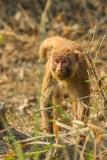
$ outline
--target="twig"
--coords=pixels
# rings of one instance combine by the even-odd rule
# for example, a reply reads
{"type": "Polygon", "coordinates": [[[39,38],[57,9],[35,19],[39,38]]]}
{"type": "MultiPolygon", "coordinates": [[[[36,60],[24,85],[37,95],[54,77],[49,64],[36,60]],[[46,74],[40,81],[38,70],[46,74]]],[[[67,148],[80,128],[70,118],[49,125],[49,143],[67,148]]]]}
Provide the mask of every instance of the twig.
{"type": "MultiPolygon", "coordinates": [[[[101,93],[104,100],[104,104],[107,105],[107,101],[104,94],[103,85],[101,81],[101,79],[99,79],[95,70],[95,68],[93,64],[92,60],[89,54],[91,47],[93,44],[95,36],[95,33],[97,25],[97,21],[96,19],[95,27],[93,33],[92,40],[90,44],[86,54],[88,59],[90,63],[94,74],[96,79],[98,82],[99,88],[101,89],[101,93]]],[[[101,42],[102,45],[103,40],[104,42],[105,37],[107,34],[107,29],[101,42]]],[[[97,54],[98,55],[99,50],[101,46],[100,44],[97,54]]]]}
{"type": "Polygon", "coordinates": [[[82,4],[85,10],[87,17],[88,22],[91,27],[91,22],[90,24],[91,20],[90,12],[87,6],[87,1],[86,0],[82,0],[82,4]]]}
{"type": "MultiPolygon", "coordinates": [[[[101,150],[102,138],[102,134],[101,133],[97,135],[96,135],[94,143],[94,160],[96,160],[97,156],[97,150],[101,151],[99,150],[101,150]]],[[[102,160],[102,154],[100,152],[99,155],[100,160],[102,160]]]]}
{"type": "Polygon", "coordinates": [[[102,89],[103,87],[101,80],[99,80],[99,79],[96,72],[91,58],[90,55],[87,55],[88,59],[90,63],[94,74],[96,79],[98,82],[99,88],[101,89],[101,93],[104,99],[104,100],[106,103],[107,105],[107,100],[106,100],[102,89]]]}
{"type": "Polygon", "coordinates": [[[99,51],[104,40],[107,35],[107,30],[106,30],[103,37],[98,49],[96,53],[94,65],[95,66],[97,59],[99,51]]]}
{"type": "Polygon", "coordinates": [[[0,30],[0,34],[3,35],[7,36],[11,36],[15,38],[19,41],[23,43],[26,43],[27,41],[23,39],[23,38],[19,36],[14,32],[7,31],[3,30],[0,30]]]}
{"type": "Polygon", "coordinates": [[[95,36],[95,34],[97,27],[98,22],[96,18],[95,23],[95,25],[93,33],[91,42],[87,51],[87,55],[88,55],[92,45],[93,45],[94,40],[95,36]]]}
{"type": "Polygon", "coordinates": [[[46,26],[45,28],[46,18],[46,14],[51,4],[51,0],[47,0],[47,2],[45,8],[41,17],[41,24],[40,28],[41,36],[41,42],[44,38],[45,34],[45,30],[46,26]]]}
{"type": "Polygon", "coordinates": [[[18,3],[18,7],[24,16],[25,18],[29,20],[30,19],[28,15],[24,9],[21,5],[22,4],[18,3]]]}
{"type": "Polygon", "coordinates": [[[82,150],[80,154],[80,159],[83,160],[84,160],[84,155],[83,157],[84,153],[84,152],[86,148],[86,146],[89,140],[90,136],[90,134],[88,134],[85,140],[84,144],[82,148],[82,150]]]}

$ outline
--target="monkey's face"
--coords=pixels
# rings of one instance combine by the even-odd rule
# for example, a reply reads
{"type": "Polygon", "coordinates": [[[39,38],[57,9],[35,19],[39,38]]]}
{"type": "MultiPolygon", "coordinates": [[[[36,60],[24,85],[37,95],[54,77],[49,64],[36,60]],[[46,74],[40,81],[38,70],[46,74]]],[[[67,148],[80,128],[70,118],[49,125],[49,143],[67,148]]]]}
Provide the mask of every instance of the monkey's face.
{"type": "Polygon", "coordinates": [[[52,51],[50,58],[50,69],[51,67],[53,77],[59,80],[63,80],[73,77],[76,71],[78,65],[79,57],[79,53],[75,52],[71,52],[69,53],[68,51],[68,54],[63,53],[65,52],[60,52],[59,54],[59,50],[54,50],[56,51],[52,51]]]}

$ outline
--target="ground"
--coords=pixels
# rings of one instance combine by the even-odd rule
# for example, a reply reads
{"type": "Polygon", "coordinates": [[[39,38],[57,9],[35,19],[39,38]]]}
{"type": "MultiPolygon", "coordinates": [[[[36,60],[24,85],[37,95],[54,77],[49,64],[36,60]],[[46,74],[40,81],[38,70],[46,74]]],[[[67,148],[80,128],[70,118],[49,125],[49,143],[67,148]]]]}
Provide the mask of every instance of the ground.
{"type": "Polygon", "coordinates": [[[84,52],[86,53],[92,41],[93,43],[89,53],[94,63],[97,55],[96,67],[95,67],[98,78],[102,76],[104,80],[104,84],[106,84],[107,67],[106,63],[107,57],[107,39],[106,35],[107,19],[107,0],[94,0],[94,2],[91,0],[52,0],[54,1],[48,0],[49,1],[43,0],[0,0],[0,94],[0,101],[4,101],[7,107],[7,112],[9,123],[27,133],[32,133],[35,129],[35,124],[39,123],[37,121],[41,114],[36,111],[39,109],[39,100],[41,89],[41,81],[42,74],[39,66],[38,53],[39,48],[40,44],[44,38],[49,37],[55,35],[59,35],[68,39],[77,41],[83,48],[84,52]]]}

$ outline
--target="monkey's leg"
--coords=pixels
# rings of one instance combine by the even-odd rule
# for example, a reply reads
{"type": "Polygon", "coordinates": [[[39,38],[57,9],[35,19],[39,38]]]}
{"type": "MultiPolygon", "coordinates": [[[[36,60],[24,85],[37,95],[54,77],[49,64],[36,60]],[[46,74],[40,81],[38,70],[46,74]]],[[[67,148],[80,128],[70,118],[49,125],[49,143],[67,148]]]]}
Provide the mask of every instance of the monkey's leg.
{"type": "Polygon", "coordinates": [[[76,106],[76,102],[74,102],[76,101],[72,102],[71,115],[73,119],[77,119],[77,111],[76,106]]]}
{"type": "Polygon", "coordinates": [[[84,106],[83,114],[83,118],[88,118],[90,110],[89,109],[90,97],[88,95],[87,98],[83,98],[81,101],[83,107],[84,106]]]}
{"type": "Polygon", "coordinates": [[[72,107],[71,112],[72,117],[76,120],[82,120],[80,121],[85,120],[83,119],[89,115],[89,109],[87,105],[88,104],[85,104],[79,100],[76,100],[76,101],[72,103],[72,107]]]}
{"type": "Polygon", "coordinates": [[[61,114],[59,110],[58,109],[60,106],[61,108],[62,95],[61,97],[60,93],[56,92],[58,93],[54,94],[53,101],[54,104],[53,109],[53,122],[54,120],[53,125],[53,130],[55,134],[56,132],[56,134],[60,131],[62,131],[62,128],[55,124],[57,123],[54,121],[58,121],[56,120],[61,119],[61,114]]]}
{"type": "Polygon", "coordinates": [[[48,100],[45,100],[42,96],[41,101],[41,108],[42,112],[41,110],[42,120],[42,126],[45,134],[46,133],[53,133],[53,129],[52,118],[52,106],[46,101],[48,100]]]}
{"type": "Polygon", "coordinates": [[[85,107],[78,99],[77,106],[77,119],[82,121],[84,118],[85,107]]]}
{"type": "MultiPolygon", "coordinates": [[[[77,103],[78,101],[77,108],[77,117],[79,120],[83,120],[88,118],[89,114],[89,108],[90,96],[89,98],[90,94],[90,83],[88,83],[84,82],[86,80],[83,80],[84,83],[83,83],[81,87],[79,88],[78,89],[79,93],[78,91],[79,95],[78,94],[78,99],[77,103]]],[[[88,80],[88,77],[87,78],[88,80]]]]}
{"type": "Polygon", "coordinates": [[[53,129],[52,118],[52,105],[53,107],[52,102],[52,98],[55,86],[54,88],[53,81],[53,80],[50,74],[46,74],[48,75],[45,75],[42,86],[42,95],[40,101],[40,107],[42,111],[41,112],[42,118],[43,122],[42,120],[44,131],[44,132],[51,133],[53,133],[53,129]]]}

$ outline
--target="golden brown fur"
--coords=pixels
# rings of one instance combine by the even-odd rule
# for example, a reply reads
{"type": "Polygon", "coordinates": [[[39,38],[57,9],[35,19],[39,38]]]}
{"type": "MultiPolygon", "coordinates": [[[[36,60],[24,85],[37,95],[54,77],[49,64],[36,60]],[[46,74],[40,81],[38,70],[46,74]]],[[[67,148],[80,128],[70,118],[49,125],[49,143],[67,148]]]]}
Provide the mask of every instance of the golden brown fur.
{"type": "MultiPolygon", "coordinates": [[[[73,98],[77,100],[78,101],[73,102],[72,107],[72,111],[71,115],[76,119],[78,119],[83,120],[89,113],[89,109],[84,107],[86,106],[88,106],[89,102],[90,88],[90,83],[84,82],[89,79],[88,76],[87,70],[89,69],[86,57],[85,56],[82,52],[82,49],[76,42],[65,39],[58,36],[53,36],[55,37],[48,38],[43,41],[40,47],[39,54],[41,60],[43,60],[47,59],[46,70],[46,71],[42,86],[42,96],[40,102],[41,109],[45,109],[51,107],[52,107],[52,105],[49,101],[49,100],[54,104],[60,106],[63,98],[64,93],[65,89],[73,98]],[[82,98],[82,103],[81,102],[80,102],[79,98],[82,98]],[[85,105],[81,104],[83,103],[86,105],[84,106],[85,105]]],[[[50,109],[46,111],[46,110],[41,112],[42,116],[44,130],[45,128],[48,133],[53,133],[53,129],[56,132],[57,129],[53,125],[52,121],[53,119],[57,119],[61,116],[57,109],[54,106],[54,110],[50,109]]]]}

